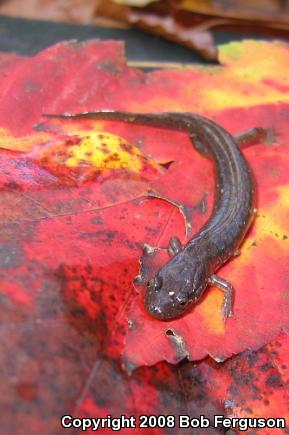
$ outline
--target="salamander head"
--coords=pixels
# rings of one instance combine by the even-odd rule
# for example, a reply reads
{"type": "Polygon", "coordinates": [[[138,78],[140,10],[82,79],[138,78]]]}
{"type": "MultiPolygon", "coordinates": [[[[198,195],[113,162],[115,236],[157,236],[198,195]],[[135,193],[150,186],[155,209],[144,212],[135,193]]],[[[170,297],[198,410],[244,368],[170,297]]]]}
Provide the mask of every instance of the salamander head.
{"type": "Polygon", "coordinates": [[[204,266],[199,261],[195,263],[191,262],[187,265],[180,262],[174,263],[170,262],[162,268],[154,278],[148,282],[148,290],[145,297],[145,304],[147,309],[152,316],[162,320],[168,320],[179,316],[189,309],[192,305],[198,301],[207,285],[208,280],[206,275],[204,266]]]}

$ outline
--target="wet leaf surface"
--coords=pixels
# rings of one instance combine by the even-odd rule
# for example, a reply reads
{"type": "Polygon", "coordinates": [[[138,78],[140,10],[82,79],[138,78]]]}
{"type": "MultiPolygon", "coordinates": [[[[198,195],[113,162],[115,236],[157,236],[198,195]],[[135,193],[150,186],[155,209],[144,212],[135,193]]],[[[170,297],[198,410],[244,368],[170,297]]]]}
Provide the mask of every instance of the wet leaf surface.
{"type": "Polygon", "coordinates": [[[2,426],[7,433],[62,433],[58,417],[65,413],[88,416],[155,414],[199,414],[274,415],[277,401],[284,416],[287,411],[287,335],[273,341],[281,331],[288,331],[288,101],[288,79],[285,73],[288,47],[281,43],[268,44],[248,42],[221,47],[223,66],[157,72],[146,74],[126,66],[121,44],[110,42],[77,43],[57,44],[32,58],[2,59],[5,77],[1,83],[0,133],[1,196],[0,221],[1,337],[1,382],[2,409],[6,419],[2,426]],[[202,157],[194,150],[185,134],[91,119],[48,119],[41,116],[45,113],[81,112],[101,108],[116,108],[131,111],[192,111],[210,117],[234,134],[256,126],[275,129],[276,139],[273,144],[261,143],[244,150],[258,184],[258,216],[243,246],[241,255],[222,268],[221,275],[236,286],[235,317],[223,325],[220,312],[222,296],[217,289],[210,288],[200,303],[186,316],[173,322],[159,322],[149,316],[143,308],[143,288],[133,286],[133,279],[138,273],[143,244],[166,246],[172,234],[185,239],[183,218],[175,207],[165,201],[144,196],[149,188],[191,207],[192,234],[208,219],[213,203],[214,180],[211,162],[202,157]],[[158,361],[166,360],[175,363],[186,356],[195,361],[211,354],[219,362],[242,350],[246,352],[222,364],[206,360],[194,365],[188,362],[174,367],[158,361]],[[232,389],[237,382],[235,370],[247,387],[232,389]],[[260,366],[273,363],[263,377],[259,376],[260,366]],[[139,367],[130,376],[124,370],[158,363],[155,367],[139,367]],[[245,348],[258,349],[269,343],[264,351],[247,353],[245,348]],[[249,396],[257,387],[260,394],[249,396]],[[273,398],[264,404],[269,393],[273,398]]]}

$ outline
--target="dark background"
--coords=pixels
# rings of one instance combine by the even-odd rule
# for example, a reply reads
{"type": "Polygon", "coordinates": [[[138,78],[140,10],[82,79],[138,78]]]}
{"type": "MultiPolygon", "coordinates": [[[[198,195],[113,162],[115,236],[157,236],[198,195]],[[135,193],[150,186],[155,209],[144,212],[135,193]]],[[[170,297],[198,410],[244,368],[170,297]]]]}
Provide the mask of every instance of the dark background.
{"type": "MultiPolygon", "coordinates": [[[[159,37],[144,33],[140,31],[83,25],[44,21],[30,20],[19,18],[13,18],[0,15],[0,51],[14,52],[18,54],[27,55],[32,55],[49,46],[59,41],[63,40],[76,39],[80,41],[93,38],[100,39],[105,39],[124,40],[126,43],[126,53],[129,61],[152,61],[175,62],[187,63],[198,62],[207,63],[199,55],[190,50],[175,43],[164,40],[159,37]]],[[[220,44],[243,39],[265,39],[270,40],[271,38],[252,33],[246,33],[219,31],[214,31],[213,33],[216,43],[220,44]]]]}

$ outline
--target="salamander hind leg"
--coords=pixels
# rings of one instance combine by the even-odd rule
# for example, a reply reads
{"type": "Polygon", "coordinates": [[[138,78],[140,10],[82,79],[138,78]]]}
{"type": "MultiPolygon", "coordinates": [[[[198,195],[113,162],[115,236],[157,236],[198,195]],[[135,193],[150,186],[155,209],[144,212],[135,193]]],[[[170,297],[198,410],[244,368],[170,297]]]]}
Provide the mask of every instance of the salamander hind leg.
{"type": "Polygon", "coordinates": [[[206,142],[201,141],[198,136],[195,132],[191,131],[190,133],[189,131],[189,136],[193,144],[197,151],[205,157],[207,157],[210,155],[210,151],[209,147],[204,143],[206,142]]]}
{"type": "Polygon", "coordinates": [[[224,322],[229,317],[233,317],[232,304],[233,306],[233,301],[234,289],[232,285],[225,280],[221,278],[216,275],[211,275],[210,280],[209,278],[209,283],[216,286],[218,288],[224,292],[224,301],[222,306],[222,310],[224,322]]]}
{"type": "Polygon", "coordinates": [[[267,128],[257,127],[248,130],[237,135],[234,138],[237,143],[239,147],[245,147],[256,144],[261,143],[266,143],[270,144],[274,143],[276,139],[274,130],[270,128],[266,129],[267,128]]]}

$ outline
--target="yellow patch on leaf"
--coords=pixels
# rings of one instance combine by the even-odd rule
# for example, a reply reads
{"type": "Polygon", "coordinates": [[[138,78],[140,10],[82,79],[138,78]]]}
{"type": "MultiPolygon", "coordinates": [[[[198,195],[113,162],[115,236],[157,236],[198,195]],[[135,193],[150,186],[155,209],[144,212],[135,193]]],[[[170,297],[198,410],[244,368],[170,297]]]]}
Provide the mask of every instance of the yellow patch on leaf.
{"type": "Polygon", "coordinates": [[[223,319],[223,315],[221,310],[224,299],[224,293],[220,290],[215,287],[211,287],[207,289],[205,300],[196,308],[199,313],[203,318],[207,328],[214,334],[224,334],[225,330],[225,323],[223,319]]]}
{"type": "Polygon", "coordinates": [[[199,83],[196,83],[196,88],[199,89],[200,100],[202,105],[206,110],[215,111],[236,107],[248,107],[262,104],[283,102],[288,104],[289,100],[289,78],[287,73],[289,66],[289,49],[287,45],[279,41],[271,44],[264,42],[247,40],[241,43],[235,42],[219,46],[220,56],[220,62],[225,66],[220,68],[212,67],[205,68],[210,75],[209,81],[207,74],[202,74],[198,79],[199,83]],[[277,66],[282,64],[282,69],[277,66]],[[274,56],[271,55],[274,48],[274,56]]]}
{"type": "Polygon", "coordinates": [[[88,131],[86,130],[80,131],[76,134],[64,134],[56,136],[54,132],[50,139],[50,141],[43,146],[34,147],[31,156],[44,168],[63,180],[68,180],[71,182],[81,183],[95,179],[98,175],[113,176],[114,171],[121,171],[122,174],[128,173],[143,177],[146,175],[159,173],[162,169],[158,164],[144,155],[140,149],[124,140],[122,137],[113,134],[92,130],[88,131]]]}
{"type": "Polygon", "coordinates": [[[0,148],[13,151],[23,152],[27,152],[32,151],[35,144],[43,144],[47,142],[51,137],[51,135],[44,133],[34,133],[30,135],[19,137],[14,136],[8,129],[0,127],[0,148]]]}
{"type": "Polygon", "coordinates": [[[142,155],[140,151],[137,147],[130,144],[120,137],[115,135],[99,132],[94,133],[92,132],[88,134],[87,133],[79,134],[80,141],[75,145],[70,146],[67,150],[67,159],[65,163],[67,167],[73,168],[85,165],[94,168],[116,169],[121,168],[129,168],[135,171],[139,171],[142,166],[142,155]]]}

